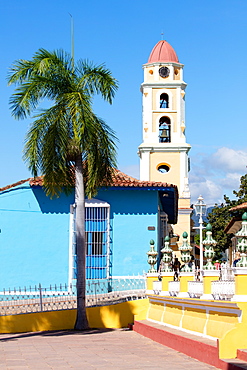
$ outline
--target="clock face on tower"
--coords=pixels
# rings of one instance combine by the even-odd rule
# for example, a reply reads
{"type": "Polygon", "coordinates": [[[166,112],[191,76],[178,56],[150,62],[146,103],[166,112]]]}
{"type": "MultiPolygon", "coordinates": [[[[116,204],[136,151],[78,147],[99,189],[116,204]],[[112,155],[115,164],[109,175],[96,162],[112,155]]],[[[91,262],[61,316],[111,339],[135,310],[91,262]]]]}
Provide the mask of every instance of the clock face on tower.
{"type": "Polygon", "coordinates": [[[164,78],[168,77],[170,73],[170,71],[168,67],[161,67],[159,70],[159,75],[164,78]]]}

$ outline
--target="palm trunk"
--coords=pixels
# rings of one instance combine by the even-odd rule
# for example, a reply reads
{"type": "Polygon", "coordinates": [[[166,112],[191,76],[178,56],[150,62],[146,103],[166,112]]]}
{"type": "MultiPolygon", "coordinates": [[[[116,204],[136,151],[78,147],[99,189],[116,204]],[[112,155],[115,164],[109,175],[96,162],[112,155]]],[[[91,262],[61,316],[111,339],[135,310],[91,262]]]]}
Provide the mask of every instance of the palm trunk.
{"type": "Polygon", "coordinates": [[[76,216],[76,239],[77,261],[77,316],[75,326],[75,330],[83,330],[88,329],[89,326],[86,314],[86,253],[85,230],[85,203],[84,184],[83,180],[82,159],[80,155],[76,157],[75,166],[75,194],[76,216]]]}

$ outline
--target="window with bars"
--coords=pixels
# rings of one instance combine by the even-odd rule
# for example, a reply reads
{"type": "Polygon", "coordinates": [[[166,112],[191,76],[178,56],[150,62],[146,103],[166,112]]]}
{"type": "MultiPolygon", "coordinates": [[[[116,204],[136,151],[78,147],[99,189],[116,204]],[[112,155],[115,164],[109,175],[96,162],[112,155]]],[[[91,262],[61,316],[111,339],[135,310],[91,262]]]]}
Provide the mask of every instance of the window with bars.
{"type": "Polygon", "coordinates": [[[87,251],[87,255],[102,255],[103,253],[103,248],[104,232],[100,231],[94,231],[90,232],[86,232],[86,237],[87,251]]]}
{"type": "MultiPolygon", "coordinates": [[[[108,278],[110,273],[109,269],[110,263],[110,224],[109,220],[110,208],[108,203],[95,200],[87,200],[85,206],[85,221],[86,243],[86,279],[101,279],[108,278]]],[[[71,262],[72,266],[71,277],[69,280],[76,279],[76,259],[75,216],[76,209],[73,206],[73,221],[71,222],[72,234],[71,232],[72,237],[71,250],[72,255],[71,262]]]]}

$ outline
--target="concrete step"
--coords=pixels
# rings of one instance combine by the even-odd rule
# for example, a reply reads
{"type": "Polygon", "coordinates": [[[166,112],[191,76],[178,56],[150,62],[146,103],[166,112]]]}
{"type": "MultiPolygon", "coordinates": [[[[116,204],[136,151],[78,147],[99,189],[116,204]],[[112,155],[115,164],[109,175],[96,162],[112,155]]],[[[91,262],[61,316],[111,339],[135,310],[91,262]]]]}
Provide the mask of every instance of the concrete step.
{"type": "Polygon", "coordinates": [[[241,349],[240,351],[240,348],[237,352],[237,358],[246,362],[247,362],[247,349],[241,349]]]}
{"type": "MultiPolygon", "coordinates": [[[[163,325],[146,320],[134,322],[133,330],[144,336],[149,338],[163,345],[167,346],[185,354],[200,361],[216,367],[217,369],[228,370],[247,369],[247,362],[243,359],[238,358],[238,359],[221,360],[218,356],[218,345],[217,340],[213,340],[205,338],[163,325]]],[[[241,353],[245,351],[242,349],[241,353]]]]}
{"type": "Polygon", "coordinates": [[[237,358],[237,359],[220,360],[223,361],[224,361],[226,367],[222,368],[222,369],[226,370],[231,369],[229,370],[234,370],[247,369],[247,362],[241,360],[237,358]]]}

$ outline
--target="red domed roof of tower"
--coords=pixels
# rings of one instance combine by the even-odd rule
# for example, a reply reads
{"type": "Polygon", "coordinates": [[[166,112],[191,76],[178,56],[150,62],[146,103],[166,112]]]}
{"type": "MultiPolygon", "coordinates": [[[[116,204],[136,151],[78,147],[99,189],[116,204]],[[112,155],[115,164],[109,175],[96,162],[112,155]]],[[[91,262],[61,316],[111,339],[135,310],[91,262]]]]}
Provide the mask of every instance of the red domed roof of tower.
{"type": "Polygon", "coordinates": [[[163,40],[161,40],[155,45],[149,57],[148,62],[148,63],[163,62],[170,62],[179,63],[179,61],[177,55],[175,51],[172,47],[167,41],[163,40]]]}

